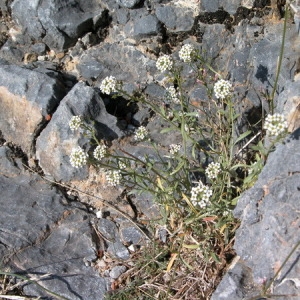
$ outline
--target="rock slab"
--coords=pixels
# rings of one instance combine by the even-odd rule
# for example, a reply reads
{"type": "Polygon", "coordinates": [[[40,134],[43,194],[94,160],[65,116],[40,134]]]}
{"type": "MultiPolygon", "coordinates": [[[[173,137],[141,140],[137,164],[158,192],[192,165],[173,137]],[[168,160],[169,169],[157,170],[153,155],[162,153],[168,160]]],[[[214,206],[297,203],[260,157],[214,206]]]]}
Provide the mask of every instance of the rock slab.
{"type": "MultiPolygon", "coordinates": [[[[77,202],[69,202],[60,191],[52,187],[36,175],[26,172],[18,167],[9,155],[10,151],[7,147],[0,147],[0,203],[1,207],[0,230],[0,254],[4,267],[9,267],[11,271],[29,277],[41,278],[44,274],[49,274],[38,282],[41,286],[68,299],[103,299],[107,288],[107,280],[101,277],[89,264],[96,259],[96,244],[93,238],[93,230],[90,223],[95,217],[88,212],[85,206],[77,202]]],[[[36,285],[29,283],[24,286],[24,292],[28,295],[33,295],[50,298],[50,294],[36,285]]]]}
{"type": "MultiPolygon", "coordinates": [[[[270,154],[266,164],[261,173],[258,180],[254,186],[242,195],[234,211],[235,217],[241,219],[241,225],[236,234],[235,248],[238,256],[251,271],[247,278],[252,277],[253,288],[247,289],[240,276],[236,275],[240,284],[225,293],[225,287],[231,285],[230,276],[226,275],[214,295],[213,299],[231,299],[236,300],[246,297],[252,296],[255,291],[259,293],[262,289],[264,284],[269,283],[283,264],[285,260],[299,241],[300,231],[300,221],[298,208],[300,191],[300,154],[298,150],[300,146],[300,128],[286,139],[284,143],[277,146],[276,150],[270,154]]],[[[300,266],[298,262],[300,253],[299,246],[283,267],[273,284],[271,294],[283,295],[275,299],[290,299],[288,295],[299,294],[299,282],[300,266]]],[[[232,273],[236,271],[238,267],[233,267],[232,273]]]]}

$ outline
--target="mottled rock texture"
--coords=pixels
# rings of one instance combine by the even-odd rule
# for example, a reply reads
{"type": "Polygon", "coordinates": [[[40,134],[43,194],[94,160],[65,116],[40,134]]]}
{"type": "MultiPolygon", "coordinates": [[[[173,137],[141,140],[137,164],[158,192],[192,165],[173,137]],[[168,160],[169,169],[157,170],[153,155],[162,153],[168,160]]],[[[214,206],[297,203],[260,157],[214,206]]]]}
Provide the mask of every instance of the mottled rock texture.
{"type": "MultiPolygon", "coordinates": [[[[51,273],[50,278],[40,281],[43,286],[70,299],[98,300],[102,298],[111,282],[125,270],[123,265],[106,272],[107,276],[101,277],[92,265],[100,250],[108,253],[110,257],[122,261],[130,257],[129,244],[140,245],[143,241],[141,231],[119,216],[115,210],[106,208],[103,212],[104,217],[97,220],[79,200],[88,202],[102,211],[105,198],[134,218],[139,214],[151,219],[160,214],[151,194],[145,193],[134,198],[130,204],[120,197],[125,187],[106,188],[102,173],[98,170],[86,167],[79,171],[70,167],[69,158],[72,147],[78,145],[91,152],[88,140],[69,130],[68,122],[73,115],[80,115],[95,119],[98,135],[113,144],[116,149],[122,144],[122,148],[136,156],[148,155],[156,159],[146,143],[137,147],[123,141],[131,141],[130,135],[138,125],[145,124],[163,153],[171,143],[177,143],[176,136],[161,137],[159,133],[164,124],[151,117],[151,111],[140,105],[129,105],[126,98],[113,99],[99,91],[99,85],[105,77],[111,75],[124,82],[124,89],[129,93],[137,90],[147,95],[149,99],[161,104],[167,84],[166,75],[156,71],[155,62],[160,55],[169,54],[178,63],[178,50],[186,43],[192,43],[223,77],[232,81],[235,92],[236,106],[242,117],[241,127],[252,122],[261,111],[269,112],[269,105],[263,93],[270,94],[274,85],[282,32],[282,1],[249,0],[202,1],[120,0],[87,1],[79,0],[4,0],[0,4],[3,21],[0,25],[0,129],[8,144],[0,148],[0,199],[2,210],[0,221],[0,251],[6,265],[26,275],[51,273]],[[28,164],[27,158],[34,158],[36,166],[50,178],[71,183],[75,186],[99,197],[92,200],[86,195],[71,195],[56,187],[50,187],[37,176],[25,172],[21,163],[28,164]],[[20,146],[23,151],[22,157],[16,158],[10,142],[20,146]],[[98,237],[102,235],[107,239],[103,247],[98,237]]],[[[237,233],[235,247],[239,259],[228,271],[212,299],[239,299],[258,295],[264,282],[269,282],[297,241],[299,234],[299,212],[297,204],[299,189],[299,130],[300,120],[299,75],[300,69],[299,34],[291,19],[288,23],[285,50],[275,98],[276,112],[283,112],[288,118],[291,136],[271,154],[257,183],[242,196],[235,210],[235,216],[241,219],[241,226],[237,233]]],[[[289,295],[296,292],[299,285],[299,249],[284,267],[274,283],[274,293],[289,295]]],[[[206,99],[206,87],[192,79],[194,72],[188,64],[180,64],[186,80],[184,86],[191,100],[197,104],[206,99]]],[[[23,290],[29,295],[50,297],[30,283],[23,290]]],[[[287,295],[278,299],[289,299],[287,295]]]]}
{"type": "MultiPolygon", "coordinates": [[[[224,277],[223,281],[215,293],[213,299],[241,299],[241,297],[252,297],[263,289],[263,283],[269,283],[283,264],[285,260],[299,241],[299,232],[300,224],[298,206],[298,201],[300,193],[300,166],[299,162],[300,156],[299,149],[300,128],[287,138],[283,144],[278,145],[275,151],[269,155],[267,162],[254,186],[242,195],[234,212],[235,216],[242,220],[241,225],[236,234],[235,248],[247,271],[248,284],[245,282],[232,285],[232,273],[241,280],[245,275],[239,272],[240,264],[235,265],[228,275],[224,277]],[[249,288],[245,289],[247,284],[249,288]]],[[[290,299],[290,295],[298,293],[298,281],[300,272],[299,259],[300,251],[299,246],[281,270],[273,284],[270,294],[276,294],[279,299],[290,299]]]]}

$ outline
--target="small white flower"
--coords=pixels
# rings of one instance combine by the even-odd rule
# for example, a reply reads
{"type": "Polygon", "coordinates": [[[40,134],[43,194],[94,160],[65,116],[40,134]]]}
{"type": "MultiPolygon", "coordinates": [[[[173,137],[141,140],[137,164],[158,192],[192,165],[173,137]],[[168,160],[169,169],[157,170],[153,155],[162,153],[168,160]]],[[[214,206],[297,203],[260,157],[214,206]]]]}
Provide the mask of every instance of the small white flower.
{"type": "Polygon", "coordinates": [[[70,156],[70,162],[73,167],[78,168],[83,166],[87,164],[87,162],[88,154],[84,152],[84,151],[81,147],[77,146],[79,147],[73,149],[70,156]]]}
{"type": "Polygon", "coordinates": [[[200,180],[197,186],[192,188],[191,191],[191,201],[195,207],[196,206],[198,205],[202,208],[204,208],[209,205],[209,200],[212,194],[212,190],[208,188],[210,187],[204,185],[200,180]]]}
{"type": "Polygon", "coordinates": [[[222,79],[215,83],[214,87],[214,91],[216,98],[220,98],[223,99],[230,95],[232,86],[230,82],[222,79]]]}
{"type": "Polygon", "coordinates": [[[121,177],[122,179],[121,174],[122,173],[118,170],[110,170],[106,172],[106,178],[108,185],[113,186],[119,185],[120,183],[121,177]]]}
{"type": "Polygon", "coordinates": [[[265,121],[264,128],[270,136],[277,136],[286,131],[288,127],[288,124],[285,118],[282,114],[275,113],[274,115],[268,115],[265,121]]]}
{"type": "Polygon", "coordinates": [[[141,126],[136,130],[134,138],[137,141],[141,141],[145,139],[147,137],[148,133],[147,129],[143,126],[141,126]]]}
{"type": "Polygon", "coordinates": [[[98,145],[95,149],[93,153],[93,155],[96,159],[100,161],[100,160],[104,158],[107,152],[107,147],[104,145],[98,145]]]}
{"type": "Polygon", "coordinates": [[[114,92],[117,92],[116,88],[117,84],[117,82],[116,78],[112,76],[107,76],[102,82],[100,86],[101,93],[108,94],[108,95],[114,92]]]}
{"type": "Polygon", "coordinates": [[[192,54],[193,54],[195,50],[193,46],[189,44],[187,44],[183,45],[183,46],[179,52],[179,55],[180,59],[181,59],[185,62],[191,62],[192,60],[192,54]]]}
{"type": "Polygon", "coordinates": [[[179,152],[181,148],[181,145],[177,144],[171,144],[169,147],[169,151],[172,156],[179,152]]]}
{"type": "Polygon", "coordinates": [[[69,126],[72,131],[78,130],[83,123],[82,118],[79,116],[73,116],[69,122],[69,126]]]}
{"type": "Polygon", "coordinates": [[[173,62],[170,56],[166,55],[162,55],[164,56],[159,57],[156,63],[156,66],[159,71],[163,72],[167,70],[171,70],[173,65],[173,62]]]}
{"type": "Polygon", "coordinates": [[[173,111],[169,111],[167,114],[167,118],[171,120],[172,119],[174,118],[174,114],[173,111]]]}
{"type": "Polygon", "coordinates": [[[125,162],[119,160],[118,163],[119,168],[122,170],[126,169],[127,166],[125,162]]]}
{"type": "Polygon", "coordinates": [[[166,92],[165,97],[166,101],[174,102],[175,104],[179,104],[180,102],[180,98],[179,100],[178,94],[174,86],[172,86],[167,88],[166,87],[166,92]]]}
{"type": "Polygon", "coordinates": [[[220,163],[217,163],[213,162],[209,164],[205,171],[206,174],[209,179],[212,179],[217,178],[218,174],[220,173],[221,169],[220,163]]]}

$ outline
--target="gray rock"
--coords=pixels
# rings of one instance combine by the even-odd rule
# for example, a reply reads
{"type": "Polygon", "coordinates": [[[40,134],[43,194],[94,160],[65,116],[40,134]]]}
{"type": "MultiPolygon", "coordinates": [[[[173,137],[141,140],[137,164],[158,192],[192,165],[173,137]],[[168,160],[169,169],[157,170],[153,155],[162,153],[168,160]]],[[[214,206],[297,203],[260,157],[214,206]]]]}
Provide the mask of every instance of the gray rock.
{"type": "Polygon", "coordinates": [[[120,24],[125,25],[129,20],[130,15],[128,10],[124,8],[121,8],[116,11],[117,18],[117,22],[120,24]]]}
{"type": "Polygon", "coordinates": [[[134,83],[138,88],[138,85],[147,81],[148,79],[152,61],[141,52],[131,45],[126,45],[123,43],[115,43],[111,44],[105,44],[99,47],[93,47],[86,51],[80,58],[77,68],[80,75],[85,74],[84,78],[95,78],[98,69],[99,71],[96,84],[99,84],[107,76],[114,76],[125,83],[134,83]],[[96,69],[91,68],[89,61],[95,61],[96,69]]]}
{"type": "Polygon", "coordinates": [[[123,242],[127,244],[141,245],[143,242],[144,236],[136,227],[125,225],[123,224],[120,230],[120,235],[123,242]]]}
{"type": "Polygon", "coordinates": [[[103,218],[100,218],[97,225],[98,229],[100,232],[104,237],[104,238],[113,242],[116,241],[116,240],[119,236],[117,228],[114,222],[111,221],[103,218]]]}
{"type": "Polygon", "coordinates": [[[3,16],[9,16],[10,14],[10,6],[13,1],[14,0],[4,0],[0,2],[0,9],[2,13],[3,16]]]}
{"type": "Polygon", "coordinates": [[[137,195],[131,199],[134,204],[138,209],[138,210],[143,212],[147,218],[152,219],[158,218],[161,215],[158,204],[156,204],[153,198],[153,195],[147,192],[144,192],[139,195],[137,195]]]}
{"type": "Polygon", "coordinates": [[[288,131],[292,132],[298,128],[300,127],[300,117],[299,113],[300,113],[299,107],[300,101],[300,93],[299,76],[300,75],[295,72],[295,77],[294,75],[295,81],[285,84],[285,92],[281,93],[278,97],[276,103],[276,111],[279,112],[283,112],[286,117],[289,126],[288,131]]]}
{"type": "Polygon", "coordinates": [[[209,0],[202,0],[200,5],[201,9],[201,11],[212,12],[214,12],[218,10],[219,8],[223,8],[223,9],[231,14],[234,14],[239,6],[244,5],[248,5],[249,7],[249,3],[247,4],[248,3],[242,4],[246,1],[236,0],[217,0],[213,1],[209,0]]]}
{"type": "Polygon", "coordinates": [[[33,155],[35,139],[41,128],[45,122],[45,117],[52,114],[65,94],[64,88],[59,79],[54,77],[58,74],[53,71],[51,77],[46,74],[48,70],[43,73],[27,69],[12,65],[0,65],[0,119],[5,121],[1,123],[1,129],[3,134],[7,140],[21,146],[24,151],[29,155],[33,155]]]}
{"type": "Polygon", "coordinates": [[[131,9],[138,5],[141,1],[142,0],[117,0],[117,3],[123,7],[131,9]]]}
{"type": "Polygon", "coordinates": [[[0,57],[5,60],[13,64],[19,64],[23,61],[24,53],[25,55],[24,51],[9,39],[1,48],[0,51],[0,57]]]}
{"type": "Polygon", "coordinates": [[[35,43],[37,44],[33,44],[31,47],[31,48],[33,52],[38,54],[39,55],[45,55],[46,53],[47,48],[45,44],[43,43],[35,43]]]}
{"type": "Polygon", "coordinates": [[[75,44],[78,38],[82,36],[85,33],[93,30],[100,26],[107,26],[107,13],[101,8],[97,1],[89,1],[89,2],[78,0],[63,2],[57,0],[43,1],[15,0],[12,5],[12,18],[22,27],[23,33],[27,35],[35,41],[42,41],[50,47],[48,48],[61,50],[69,47],[75,44]],[[98,17],[96,23],[94,22],[97,15],[98,17]]]}
{"type": "Polygon", "coordinates": [[[113,243],[110,243],[107,249],[107,252],[111,255],[117,258],[122,260],[126,260],[130,258],[130,254],[128,250],[120,241],[117,241],[113,243]]]}
{"type": "MultiPolygon", "coordinates": [[[[0,173],[0,186],[1,190],[0,197],[1,212],[0,221],[0,255],[2,259],[2,266],[10,268],[12,272],[17,272],[27,277],[35,277],[39,278],[43,275],[50,274],[43,280],[39,280],[39,284],[53,292],[70,299],[103,299],[107,288],[106,280],[100,277],[98,272],[86,265],[86,261],[92,261],[96,259],[95,250],[95,245],[92,238],[92,230],[89,223],[92,216],[88,212],[83,204],[73,202],[69,204],[67,200],[57,189],[47,183],[38,176],[27,173],[16,168],[12,159],[8,157],[8,148],[0,147],[0,166],[5,168],[5,174],[0,173]],[[4,166],[2,161],[6,161],[4,166]]],[[[44,297],[49,295],[43,290],[30,282],[24,286],[24,291],[27,295],[31,295],[44,297]]]]}
{"type": "Polygon", "coordinates": [[[161,29],[161,25],[159,21],[155,15],[146,15],[148,16],[143,16],[143,17],[139,19],[134,22],[133,36],[136,37],[142,37],[146,36],[155,35],[159,34],[159,33],[161,29]]]}
{"type": "Polygon", "coordinates": [[[123,135],[116,125],[116,118],[108,114],[106,110],[103,102],[98,93],[92,88],[86,85],[82,82],[78,82],[61,102],[48,125],[42,132],[38,138],[36,144],[36,155],[39,160],[40,165],[46,174],[51,176],[57,180],[69,181],[73,179],[85,179],[88,175],[88,170],[87,166],[77,169],[72,167],[69,160],[69,156],[73,148],[79,146],[83,147],[86,151],[90,151],[90,139],[84,136],[79,132],[72,132],[69,127],[69,122],[72,116],[79,115],[87,119],[95,121],[95,126],[97,133],[99,139],[111,140],[123,135]]]}
{"type": "Polygon", "coordinates": [[[110,272],[110,276],[112,279],[116,279],[120,277],[124,272],[126,272],[127,269],[126,266],[116,266],[112,268],[110,272]]]}
{"type": "Polygon", "coordinates": [[[252,295],[258,295],[259,291],[255,289],[255,285],[254,285],[252,276],[251,269],[245,265],[242,261],[238,261],[231,265],[228,271],[219,285],[217,289],[212,296],[210,300],[225,300],[229,299],[232,300],[236,300],[245,299],[245,297],[250,297],[249,289],[252,295]]]}
{"type": "MultiPolygon", "coordinates": [[[[253,105],[258,106],[263,105],[264,108],[268,109],[268,105],[260,94],[261,89],[270,94],[272,90],[276,75],[277,60],[280,50],[282,27],[282,23],[274,24],[264,29],[264,35],[260,35],[261,27],[247,22],[243,22],[235,28],[235,35],[232,35],[223,24],[218,24],[208,25],[201,23],[199,24],[204,33],[202,46],[208,57],[214,58],[214,63],[220,71],[224,70],[230,80],[236,83],[239,88],[239,93],[246,96],[247,101],[251,101],[253,105]],[[273,48],[270,53],[268,49],[273,48]]],[[[277,94],[285,93],[285,87],[290,80],[293,79],[293,73],[288,70],[294,70],[298,57],[297,50],[297,34],[296,29],[292,24],[288,26],[286,40],[285,52],[278,84],[277,94]]]]}
{"type": "MultiPolygon", "coordinates": [[[[298,150],[300,145],[300,128],[286,139],[285,143],[278,145],[275,151],[270,154],[266,164],[261,173],[255,185],[249,190],[242,195],[234,211],[235,217],[241,218],[241,225],[236,234],[235,248],[237,253],[245,263],[246,266],[250,268],[254,283],[261,289],[264,282],[269,282],[275,275],[277,269],[281,267],[285,259],[299,240],[299,214],[297,211],[297,200],[299,197],[300,183],[300,165],[299,163],[300,155],[298,150]]],[[[300,271],[300,267],[297,263],[299,256],[299,246],[298,250],[294,253],[283,267],[279,275],[273,285],[272,294],[290,295],[298,293],[297,284],[293,285],[289,283],[299,277],[300,271]]],[[[224,288],[230,284],[228,276],[221,285],[223,289],[218,287],[217,294],[225,292],[224,288]]],[[[235,289],[246,288],[246,283],[239,287],[235,289]]],[[[242,280],[240,275],[236,280],[242,280]]],[[[284,296],[279,299],[289,299],[284,296]]],[[[233,293],[239,293],[237,290],[233,293]]]]}
{"type": "Polygon", "coordinates": [[[19,160],[17,161],[14,160],[14,156],[12,150],[6,146],[2,146],[1,148],[0,146],[0,174],[1,176],[10,177],[15,175],[17,174],[18,176],[21,172],[20,168],[17,166],[21,165],[21,161],[19,160]]]}
{"type": "Polygon", "coordinates": [[[181,7],[177,7],[169,5],[165,5],[167,6],[160,6],[156,8],[156,15],[159,20],[163,23],[170,32],[176,32],[187,31],[191,30],[194,24],[195,16],[193,15],[193,11],[189,9],[181,7]]]}
{"type": "Polygon", "coordinates": [[[98,77],[105,69],[104,64],[92,58],[90,60],[86,60],[77,66],[77,70],[79,71],[80,75],[87,79],[94,79],[98,77]]]}

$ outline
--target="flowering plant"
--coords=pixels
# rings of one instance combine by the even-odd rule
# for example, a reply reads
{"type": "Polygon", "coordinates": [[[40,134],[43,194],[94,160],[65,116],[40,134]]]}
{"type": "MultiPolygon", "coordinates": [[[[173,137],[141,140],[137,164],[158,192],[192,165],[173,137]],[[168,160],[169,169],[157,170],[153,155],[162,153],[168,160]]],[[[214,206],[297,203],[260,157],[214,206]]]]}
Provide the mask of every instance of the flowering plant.
{"type": "MultiPolygon", "coordinates": [[[[70,154],[70,162],[74,167],[79,168],[87,164],[89,156],[92,164],[104,170],[107,185],[114,187],[122,185],[130,197],[138,197],[143,194],[151,195],[153,200],[157,203],[161,213],[161,219],[158,221],[171,231],[189,233],[194,241],[198,240],[193,249],[201,249],[206,256],[210,255],[219,263],[218,251],[212,247],[212,242],[224,245],[230,243],[237,223],[231,213],[241,192],[253,184],[262,167],[268,152],[259,142],[256,147],[250,144],[251,131],[240,132],[237,125],[240,119],[233,101],[234,84],[225,79],[208,64],[204,60],[199,51],[189,44],[185,44],[178,53],[182,62],[178,63],[169,55],[161,55],[156,62],[157,70],[165,75],[168,81],[163,99],[151,100],[143,95],[135,94],[131,95],[122,89],[122,83],[112,76],[104,78],[100,85],[101,92],[113,96],[120,96],[129,101],[138,102],[150,108],[152,114],[166,125],[160,134],[178,138],[165,147],[152,137],[151,122],[136,127],[131,137],[131,147],[142,146],[149,151],[143,155],[136,155],[121,148],[111,150],[104,141],[98,139],[94,128],[86,124],[81,117],[75,116],[68,122],[72,131],[82,128],[86,131],[90,131],[93,144],[97,145],[89,155],[81,148],[77,148],[70,154]],[[196,82],[206,88],[208,100],[204,103],[192,101],[181,74],[183,64],[188,64],[196,82]],[[250,159],[245,159],[243,153],[247,149],[250,159]],[[181,231],[176,231],[174,223],[181,227],[181,231]]],[[[264,128],[270,136],[282,136],[288,126],[283,116],[275,114],[266,118],[264,128]]]]}

